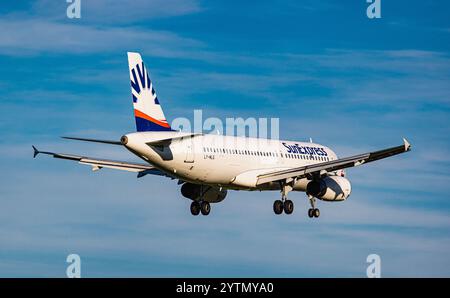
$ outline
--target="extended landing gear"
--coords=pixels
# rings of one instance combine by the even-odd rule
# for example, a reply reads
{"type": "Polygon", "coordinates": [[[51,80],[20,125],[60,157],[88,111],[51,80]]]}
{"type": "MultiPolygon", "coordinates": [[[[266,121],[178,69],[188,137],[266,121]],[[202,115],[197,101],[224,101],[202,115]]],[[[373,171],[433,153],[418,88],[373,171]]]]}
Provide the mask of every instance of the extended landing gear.
{"type": "Polygon", "coordinates": [[[200,211],[200,204],[198,202],[194,201],[193,203],[192,201],[190,208],[191,214],[195,216],[199,215],[200,211]]]}
{"type": "Polygon", "coordinates": [[[284,212],[287,214],[292,214],[294,209],[294,206],[293,201],[289,200],[285,200],[284,204],[283,208],[284,206],[284,212]]]}
{"type": "Polygon", "coordinates": [[[282,213],[283,211],[283,202],[280,200],[276,200],[273,205],[273,207],[274,213],[278,215],[282,213]]]}
{"type": "Polygon", "coordinates": [[[284,200],[284,202],[281,200],[276,200],[274,203],[273,207],[274,213],[278,215],[284,212],[287,214],[292,214],[294,209],[294,205],[292,201],[290,200],[284,200]]]}
{"type": "Polygon", "coordinates": [[[293,213],[294,209],[294,205],[292,201],[288,199],[287,200],[287,196],[288,192],[292,190],[292,186],[285,182],[280,183],[280,184],[282,196],[281,200],[276,200],[274,203],[273,207],[274,213],[278,215],[284,212],[289,215],[293,213]]]}
{"type": "Polygon", "coordinates": [[[206,215],[205,216],[209,214],[211,210],[211,207],[209,202],[207,202],[203,201],[201,204],[201,211],[202,215],[206,215]]]}
{"type": "Polygon", "coordinates": [[[308,216],[311,218],[316,217],[316,218],[320,216],[320,210],[316,208],[316,209],[311,208],[309,209],[308,210],[308,216]]]}
{"type": "Polygon", "coordinates": [[[211,209],[210,203],[205,201],[197,202],[198,201],[193,201],[191,204],[190,208],[191,212],[192,215],[196,216],[200,214],[201,211],[202,215],[207,215],[210,213],[211,209]]]}
{"type": "Polygon", "coordinates": [[[308,197],[310,201],[311,207],[313,207],[308,210],[308,216],[311,218],[316,217],[317,219],[320,215],[320,210],[317,208],[315,208],[315,204],[316,200],[313,196],[308,195],[308,197]]]}

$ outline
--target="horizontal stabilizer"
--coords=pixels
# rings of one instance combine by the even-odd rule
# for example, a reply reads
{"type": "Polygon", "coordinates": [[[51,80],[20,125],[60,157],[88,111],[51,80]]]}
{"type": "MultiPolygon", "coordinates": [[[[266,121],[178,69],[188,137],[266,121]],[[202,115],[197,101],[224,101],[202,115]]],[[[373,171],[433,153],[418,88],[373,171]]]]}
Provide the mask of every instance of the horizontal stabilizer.
{"type": "Polygon", "coordinates": [[[105,140],[94,139],[86,138],[68,137],[63,136],[62,138],[72,140],[84,141],[88,142],[92,142],[108,144],[118,145],[122,145],[123,144],[119,141],[105,140]]]}
{"type": "Polygon", "coordinates": [[[33,158],[34,158],[40,153],[37,148],[33,145],[32,144],[33,151],[34,149],[33,158]]]}
{"type": "Polygon", "coordinates": [[[114,160],[100,159],[88,157],[69,154],[57,153],[37,150],[33,145],[34,154],[32,155],[35,157],[40,153],[53,156],[55,158],[64,159],[69,160],[76,161],[81,164],[90,165],[93,171],[97,171],[103,168],[108,168],[133,172],[141,173],[141,176],[149,174],[155,175],[166,176],[168,175],[160,171],[153,166],[149,164],[134,163],[114,160]]]}
{"type": "Polygon", "coordinates": [[[145,143],[148,145],[153,146],[155,146],[169,144],[173,141],[181,139],[193,138],[194,137],[204,135],[201,133],[179,133],[179,135],[178,136],[170,137],[171,138],[156,139],[145,143]]]}

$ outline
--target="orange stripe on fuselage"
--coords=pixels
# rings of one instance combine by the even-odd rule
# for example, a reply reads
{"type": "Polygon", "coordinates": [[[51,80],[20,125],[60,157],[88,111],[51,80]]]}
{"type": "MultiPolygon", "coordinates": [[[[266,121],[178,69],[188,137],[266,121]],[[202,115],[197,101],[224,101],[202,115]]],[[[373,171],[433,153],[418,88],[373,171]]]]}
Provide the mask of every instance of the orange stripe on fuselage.
{"type": "Polygon", "coordinates": [[[135,109],[134,111],[135,117],[137,117],[145,119],[161,126],[168,128],[170,128],[170,126],[167,122],[166,120],[159,120],[155,119],[140,111],[135,109]]]}

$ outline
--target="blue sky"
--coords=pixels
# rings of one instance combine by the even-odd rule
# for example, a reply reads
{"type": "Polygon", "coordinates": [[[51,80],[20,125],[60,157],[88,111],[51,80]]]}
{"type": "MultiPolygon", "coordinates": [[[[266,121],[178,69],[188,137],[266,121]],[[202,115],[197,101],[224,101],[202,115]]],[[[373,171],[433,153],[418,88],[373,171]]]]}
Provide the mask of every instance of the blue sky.
{"type": "Polygon", "coordinates": [[[382,258],[382,276],[450,276],[450,176],[448,172],[450,161],[450,30],[448,1],[382,1],[382,19],[370,20],[366,17],[366,0],[341,1],[250,1],[246,2],[179,0],[131,1],[81,0],[82,19],[67,19],[65,1],[38,0],[34,1],[10,1],[0,4],[0,127],[2,134],[0,142],[0,276],[65,276],[67,254],[77,252],[82,258],[82,276],[241,276],[288,277],[365,276],[367,254],[376,253],[382,258]],[[303,193],[291,193],[296,209],[293,216],[275,217],[271,203],[280,196],[275,192],[230,192],[224,203],[215,205],[209,217],[192,217],[175,181],[157,177],[136,178],[134,174],[108,170],[92,173],[89,167],[43,157],[33,161],[31,144],[47,150],[135,161],[134,157],[120,148],[64,141],[58,136],[67,135],[114,138],[134,130],[126,51],[140,51],[148,66],[167,118],[192,117],[194,109],[203,109],[204,117],[279,117],[282,139],[313,140],[333,148],[342,156],[399,144],[404,135],[413,144],[413,152],[348,171],[354,190],[348,201],[336,204],[319,202],[320,220],[310,220],[306,214],[308,203],[303,193]]]}

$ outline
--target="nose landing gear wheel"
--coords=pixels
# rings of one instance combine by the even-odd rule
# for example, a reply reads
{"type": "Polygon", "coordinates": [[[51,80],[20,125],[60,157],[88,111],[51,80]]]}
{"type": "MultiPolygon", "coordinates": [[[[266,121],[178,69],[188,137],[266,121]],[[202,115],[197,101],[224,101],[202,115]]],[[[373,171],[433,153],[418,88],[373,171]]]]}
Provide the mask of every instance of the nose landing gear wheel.
{"type": "Polygon", "coordinates": [[[205,216],[209,214],[211,210],[211,207],[209,202],[202,202],[201,205],[201,209],[200,207],[202,215],[206,215],[205,216]]]}
{"type": "Polygon", "coordinates": [[[273,207],[274,213],[278,215],[282,213],[283,211],[283,202],[280,200],[276,200],[274,203],[273,207]]]}
{"type": "Polygon", "coordinates": [[[320,210],[316,208],[312,209],[314,208],[310,208],[308,211],[308,216],[311,218],[316,217],[317,219],[320,215],[320,210]]]}
{"type": "Polygon", "coordinates": [[[307,194],[312,208],[311,207],[308,211],[308,216],[311,218],[316,217],[317,219],[320,215],[320,213],[319,209],[315,208],[315,206],[316,198],[313,196],[309,194],[307,194]]]}
{"type": "Polygon", "coordinates": [[[294,209],[294,205],[292,201],[290,200],[286,200],[284,203],[284,212],[287,214],[292,214],[294,209]]]}
{"type": "Polygon", "coordinates": [[[320,215],[320,210],[316,208],[315,210],[314,208],[314,213],[313,211],[314,217],[318,218],[320,215]]]}
{"type": "Polygon", "coordinates": [[[192,201],[190,208],[191,214],[195,216],[199,215],[200,211],[200,205],[199,203],[194,201],[193,203],[192,201]]]}

